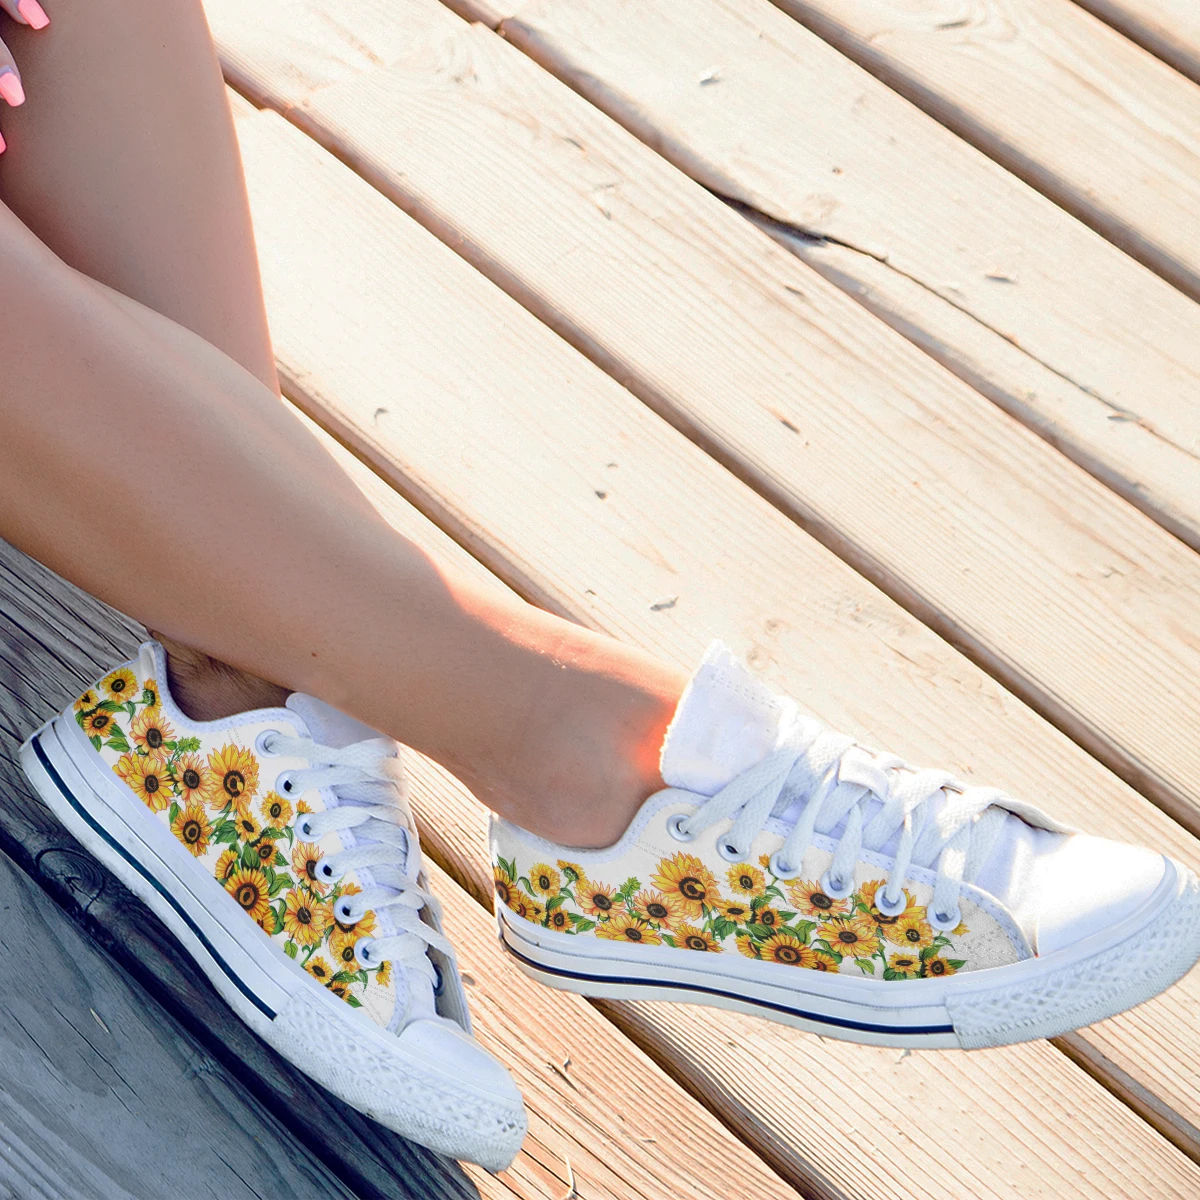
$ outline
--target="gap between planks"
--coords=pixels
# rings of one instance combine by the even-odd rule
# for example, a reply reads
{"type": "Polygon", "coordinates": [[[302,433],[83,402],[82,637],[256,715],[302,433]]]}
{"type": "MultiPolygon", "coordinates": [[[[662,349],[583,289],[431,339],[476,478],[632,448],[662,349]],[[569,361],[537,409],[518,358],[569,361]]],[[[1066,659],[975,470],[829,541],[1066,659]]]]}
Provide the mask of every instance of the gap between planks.
{"type": "MultiPolygon", "coordinates": [[[[1098,766],[952,655],[791,525],[641,408],[353,176],[269,113],[241,123],[271,311],[285,381],[303,404],[464,542],[540,602],[686,662],[693,659],[711,627],[737,630],[769,672],[824,709],[896,702],[890,721],[912,745],[925,709],[933,708],[927,744],[943,744],[965,710],[986,713],[983,728],[995,729],[997,700],[1021,727],[1022,761],[1014,764],[984,736],[984,756],[1042,786],[1070,761],[1063,789],[1091,773],[1100,793],[1122,788],[1098,766]],[[851,688],[844,687],[845,660],[833,648],[819,661],[825,639],[851,650],[847,630],[858,626],[906,648],[907,655],[863,650],[851,688]],[[649,601],[665,593],[664,580],[687,588],[687,602],[652,616],[649,601]],[[642,514],[681,509],[692,515],[677,533],[647,523],[642,514]],[[323,280],[320,296],[295,289],[296,275],[323,280]],[[949,701],[945,689],[967,672],[966,695],[949,701]],[[716,535],[724,562],[710,560],[701,541],[716,535]],[[780,572],[811,587],[780,590],[780,572]],[[314,234],[329,227],[340,230],[336,246],[314,234]],[[739,584],[726,590],[711,573],[714,567],[739,584]],[[556,512],[553,531],[534,514],[556,512]],[[606,474],[605,459],[620,460],[619,474],[606,474]],[[1040,745],[1054,748],[1030,771],[1040,745]],[[754,551],[771,561],[765,572],[754,551]]],[[[789,1121],[805,1121],[804,1098],[830,1077],[855,1077],[847,1047],[832,1045],[815,1076],[771,1075],[767,1101],[746,1076],[778,1071],[790,1043],[770,1026],[760,1036],[781,1057],[751,1066],[721,1051],[709,1062],[687,1038],[695,1014],[680,1010],[652,1018],[661,1040],[721,1113],[781,1170],[827,1193],[829,1180],[814,1176],[789,1121]],[[774,1108],[775,1096],[790,1094],[796,1103],[774,1108]]],[[[943,1058],[920,1085],[978,1094],[980,1064],[943,1058]]],[[[1156,824],[1167,843],[1184,835],[1123,790],[1104,821],[1156,824]]],[[[973,1112],[990,1133],[987,1172],[1001,1192],[1011,1184],[1005,1126],[973,1112]]],[[[1011,1052],[1026,1078],[1052,1069],[1059,1091],[1066,1084],[1037,1046],[1011,1052]]],[[[443,811],[426,825],[434,847],[455,820],[443,811]]],[[[886,1161],[850,1163],[851,1179],[889,1171],[886,1161]]],[[[899,1085],[877,1059],[870,1095],[899,1085]]],[[[906,1109],[902,1095],[893,1092],[893,1111],[906,1109]]],[[[942,1179],[940,1194],[954,1195],[952,1180],[942,1179]]],[[[725,1018],[705,1013],[704,1026],[725,1018]]]]}

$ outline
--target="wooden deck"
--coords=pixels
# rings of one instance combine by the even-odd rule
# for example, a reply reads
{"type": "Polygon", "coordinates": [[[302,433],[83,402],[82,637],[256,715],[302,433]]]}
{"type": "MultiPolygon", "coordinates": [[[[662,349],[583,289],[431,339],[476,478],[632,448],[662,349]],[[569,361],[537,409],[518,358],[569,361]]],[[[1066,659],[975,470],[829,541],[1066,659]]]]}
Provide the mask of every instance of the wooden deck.
{"type": "MultiPolygon", "coordinates": [[[[238,120],[284,390],[391,523],[431,551],[558,613],[687,665],[719,634],[819,717],[910,757],[999,784],[1099,833],[1153,844],[1200,868],[1200,24],[1188,0],[248,0],[206,0],[238,120]]],[[[417,805],[484,1042],[512,1067],[527,1097],[532,1132],[516,1165],[498,1178],[438,1159],[333,1103],[237,1023],[152,917],[71,842],[26,790],[12,759],[21,736],[135,643],[138,629],[0,544],[0,943],[10,963],[49,947],[59,969],[0,979],[0,1195],[177,1197],[180,1162],[193,1196],[750,1200],[1200,1197],[1200,971],[1137,1011],[1054,1041],[966,1055],[855,1047],[692,1006],[594,1004],[534,987],[504,963],[491,928],[483,810],[437,766],[418,763],[417,805]]]]}

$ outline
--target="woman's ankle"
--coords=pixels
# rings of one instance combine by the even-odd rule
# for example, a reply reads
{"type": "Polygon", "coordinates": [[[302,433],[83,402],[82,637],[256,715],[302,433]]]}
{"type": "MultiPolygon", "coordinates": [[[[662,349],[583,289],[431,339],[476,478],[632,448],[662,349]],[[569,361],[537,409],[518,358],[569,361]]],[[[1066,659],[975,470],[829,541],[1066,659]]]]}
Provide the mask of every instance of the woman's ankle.
{"type": "Polygon", "coordinates": [[[167,680],[171,695],[179,707],[189,718],[199,721],[216,720],[254,709],[282,706],[290,693],[287,689],[242,671],[223,662],[152,631],[151,635],[163,645],[167,652],[167,680]]]}

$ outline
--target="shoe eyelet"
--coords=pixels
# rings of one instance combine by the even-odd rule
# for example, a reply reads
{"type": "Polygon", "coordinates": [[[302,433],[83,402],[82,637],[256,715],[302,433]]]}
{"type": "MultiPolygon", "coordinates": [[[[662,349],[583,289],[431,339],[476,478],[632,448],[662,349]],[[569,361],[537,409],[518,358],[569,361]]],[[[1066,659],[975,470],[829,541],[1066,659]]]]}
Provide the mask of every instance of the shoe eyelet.
{"type": "Polygon", "coordinates": [[[316,835],[311,827],[311,818],[312,814],[302,813],[297,817],[294,827],[298,835],[306,840],[312,841],[316,835]]]}
{"type": "Polygon", "coordinates": [[[776,878],[788,880],[796,878],[800,875],[802,867],[793,868],[785,864],[778,850],[769,857],[768,868],[776,878]]]}
{"type": "Polygon", "coordinates": [[[433,966],[435,974],[435,980],[433,986],[433,992],[436,997],[441,997],[445,990],[445,981],[443,973],[436,963],[433,966]]]}
{"type": "Polygon", "coordinates": [[[292,779],[292,772],[288,771],[284,771],[277,777],[274,790],[287,797],[295,797],[301,794],[300,789],[296,787],[292,779]]]}
{"type": "Polygon", "coordinates": [[[719,838],[716,843],[716,849],[718,854],[723,860],[734,863],[742,861],[745,856],[739,848],[728,838],[719,838]]]}
{"type": "Polygon", "coordinates": [[[820,883],[822,889],[831,899],[840,900],[848,898],[854,891],[853,879],[835,881],[828,870],[821,877],[820,883]]]}
{"type": "Polygon", "coordinates": [[[323,882],[330,883],[335,882],[342,877],[342,873],[336,872],[326,857],[322,857],[316,864],[314,869],[315,873],[323,882]]]}
{"type": "Polygon", "coordinates": [[[256,739],[254,746],[255,752],[261,757],[271,757],[276,756],[276,752],[271,749],[269,743],[272,739],[280,735],[280,730],[268,729],[261,732],[256,739]]]}
{"type": "Polygon", "coordinates": [[[374,938],[364,937],[357,940],[354,946],[355,957],[365,966],[372,967],[380,965],[372,960],[372,956],[376,942],[374,938]]]}
{"type": "Polygon", "coordinates": [[[887,886],[886,884],[875,893],[874,906],[882,915],[890,918],[899,916],[905,909],[907,905],[907,900],[902,891],[896,903],[889,903],[887,896],[887,886]]]}
{"type": "Polygon", "coordinates": [[[679,813],[669,817],[666,824],[668,833],[676,840],[684,843],[694,841],[695,834],[686,831],[683,826],[687,819],[687,814],[679,813]]]}
{"type": "Polygon", "coordinates": [[[961,921],[961,908],[957,905],[947,914],[942,914],[935,912],[928,912],[927,917],[928,923],[936,930],[940,932],[947,932],[955,928],[961,921]]]}
{"type": "Polygon", "coordinates": [[[335,915],[341,923],[349,925],[355,924],[365,916],[365,912],[359,912],[347,897],[342,897],[335,906],[335,915]]]}

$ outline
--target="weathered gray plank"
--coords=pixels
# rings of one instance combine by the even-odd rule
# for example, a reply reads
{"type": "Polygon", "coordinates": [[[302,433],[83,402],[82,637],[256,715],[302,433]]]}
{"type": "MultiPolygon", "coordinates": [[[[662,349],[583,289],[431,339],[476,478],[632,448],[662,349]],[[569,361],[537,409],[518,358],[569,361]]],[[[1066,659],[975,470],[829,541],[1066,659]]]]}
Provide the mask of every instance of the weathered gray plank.
{"type": "MultiPolygon", "coordinates": [[[[65,949],[62,963],[39,967],[50,939],[26,940],[11,958],[8,922],[0,920],[0,955],[23,969],[0,973],[0,1012],[14,1011],[4,999],[6,987],[23,991],[48,1022],[50,992],[61,1006],[75,998],[83,1016],[68,1018],[77,1033],[86,1028],[93,1006],[113,1033],[129,1025],[109,1051],[99,1024],[92,1042],[111,1060],[108,1068],[96,1057],[98,1101],[90,1106],[94,1122],[35,1083],[36,1043],[50,1044],[49,1026],[31,1024],[19,1069],[7,1045],[0,1059],[0,1088],[17,1097],[22,1079],[28,1092],[11,1111],[0,1102],[0,1179],[17,1196],[201,1196],[299,1197],[350,1194],[418,1200],[470,1200],[480,1193],[456,1164],[409,1143],[335,1101],[273,1053],[229,1010],[155,917],[77,845],[29,791],[14,758],[21,738],[115,662],[129,655],[144,631],[0,540],[0,846],[111,953],[117,965],[108,964],[51,906],[41,914],[63,946],[71,935],[77,940],[76,971],[65,949]],[[156,1173],[187,1161],[184,1143],[211,1141],[230,1162],[222,1191],[203,1191],[200,1164],[185,1181],[166,1185],[156,1173]],[[169,1104],[136,1103],[119,1080],[139,1067],[158,1075],[177,1062],[174,1100],[169,1104]],[[126,1017],[109,1008],[113,991],[94,982],[106,970],[129,991],[126,1017]],[[64,1174],[64,1135],[74,1128],[78,1139],[75,1174],[64,1174]],[[136,1032],[138,990],[121,981],[122,972],[162,1004],[142,1000],[143,1033],[136,1032]],[[161,1049],[153,1047],[153,1024],[162,1028],[161,1049]],[[218,1100],[234,1113],[238,1119],[220,1118],[218,1100]],[[236,1191],[237,1173],[251,1190],[236,1191]],[[181,1144],[173,1154],[172,1130],[181,1144]],[[119,1182],[98,1187],[110,1175],[119,1182]]],[[[37,894],[10,881],[12,895],[26,895],[30,913],[37,894]]],[[[62,1029],[64,1055],[72,1051],[67,1029],[62,1029]]],[[[0,876],[0,912],[9,901],[0,876]]],[[[71,1071],[86,1075],[87,1058],[71,1071]]]]}

